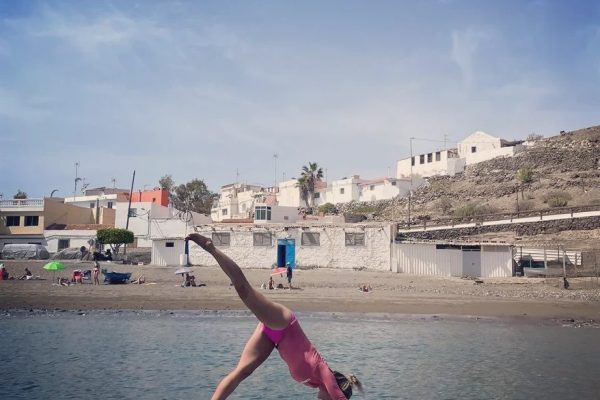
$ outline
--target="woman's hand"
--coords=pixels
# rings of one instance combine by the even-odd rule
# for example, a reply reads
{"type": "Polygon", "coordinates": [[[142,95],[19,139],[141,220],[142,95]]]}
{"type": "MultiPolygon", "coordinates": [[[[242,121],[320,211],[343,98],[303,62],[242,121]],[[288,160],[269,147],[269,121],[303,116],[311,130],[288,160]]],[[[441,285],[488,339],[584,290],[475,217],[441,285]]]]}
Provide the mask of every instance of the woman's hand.
{"type": "Polygon", "coordinates": [[[197,233],[192,233],[186,237],[186,240],[190,240],[194,242],[204,249],[206,251],[210,253],[215,249],[215,247],[212,241],[206,237],[201,235],[197,233]]]}

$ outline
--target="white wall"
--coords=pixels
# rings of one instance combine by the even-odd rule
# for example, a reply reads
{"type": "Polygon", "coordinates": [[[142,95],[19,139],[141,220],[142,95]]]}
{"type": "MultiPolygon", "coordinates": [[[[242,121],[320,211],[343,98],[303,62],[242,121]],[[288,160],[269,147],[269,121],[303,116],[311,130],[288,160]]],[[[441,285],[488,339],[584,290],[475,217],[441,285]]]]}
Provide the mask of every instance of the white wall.
{"type": "Polygon", "coordinates": [[[406,179],[398,180],[394,179],[390,180],[386,179],[372,184],[367,183],[359,185],[359,197],[358,201],[369,202],[367,201],[387,200],[392,199],[398,196],[407,196],[410,189],[410,181],[406,179]]]}
{"type": "Polygon", "coordinates": [[[274,206],[263,203],[258,203],[253,207],[270,207],[271,211],[271,220],[257,220],[256,217],[257,213],[255,211],[255,216],[254,223],[257,224],[287,223],[294,223],[298,220],[299,212],[297,207],[292,207],[274,206]]]}
{"type": "Polygon", "coordinates": [[[64,203],[72,204],[73,205],[84,208],[95,208],[97,199],[99,203],[99,207],[104,208],[108,208],[110,202],[112,204],[112,208],[116,207],[118,195],[116,194],[109,194],[105,195],[81,196],[71,197],[64,197],[64,203]],[[90,207],[90,203],[94,203],[94,207],[90,207]]]}
{"type": "MultiPolygon", "coordinates": [[[[220,247],[223,252],[231,257],[243,268],[260,268],[271,269],[277,260],[277,239],[291,238],[296,240],[296,263],[299,268],[306,267],[322,267],[346,269],[356,268],[389,271],[390,267],[392,227],[388,225],[382,225],[365,226],[363,230],[355,225],[349,225],[332,227],[297,227],[285,229],[280,227],[251,225],[245,226],[214,226],[216,232],[229,232],[231,240],[230,246],[220,247]],[[365,233],[365,246],[345,246],[345,232],[352,232],[365,233]],[[253,246],[253,232],[271,232],[273,236],[271,246],[253,246]],[[314,232],[320,234],[320,246],[301,246],[301,232],[314,232]]],[[[153,245],[153,264],[162,265],[177,265],[179,261],[179,255],[174,252],[169,258],[164,255],[162,240],[154,240],[153,245]]],[[[196,265],[217,265],[214,259],[195,244],[190,243],[190,261],[196,265]]],[[[208,227],[198,227],[200,233],[208,237],[212,236],[213,230],[208,227]]],[[[179,240],[183,245],[183,235],[179,240]]]]}
{"type": "Polygon", "coordinates": [[[466,158],[466,164],[469,165],[492,159],[498,157],[511,157],[523,150],[523,146],[519,145],[514,146],[503,147],[482,151],[478,151],[475,153],[473,153],[466,158]]]}
{"type": "Polygon", "coordinates": [[[96,237],[98,231],[94,230],[45,230],[44,234],[46,241],[46,247],[49,253],[54,253],[58,251],[58,243],[60,239],[69,239],[69,248],[78,248],[82,246],[89,248],[88,241],[96,237]]]}
{"type": "Polygon", "coordinates": [[[296,178],[291,180],[285,181],[278,184],[279,190],[277,194],[277,201],[279,206],[294,207],[305,207],[305,202],[300,200],[300,192],[297,186],[297,182],[296,178]]]}
{"type": "MultiPolygon", "coordinates": [[[[460,248],[442,249],[436,249],[436,243],[394,243],[392,253],[392,271],[417,275],[463,276],[463,252],[460,248]]],[[[512,248],[508,245],[497,246],[481,245],[481,277],[512,277],[512,248]]]]}
{"type": "Polygon", "coordinates": [[[180,255],[184,254],[185,242],[183,239],[157,239],[152,242],[151,261],[152,265],[169,266],[180,266],[180,255]],[[167,243],[173,243],[173,247],[167,247],[167,243]]]}

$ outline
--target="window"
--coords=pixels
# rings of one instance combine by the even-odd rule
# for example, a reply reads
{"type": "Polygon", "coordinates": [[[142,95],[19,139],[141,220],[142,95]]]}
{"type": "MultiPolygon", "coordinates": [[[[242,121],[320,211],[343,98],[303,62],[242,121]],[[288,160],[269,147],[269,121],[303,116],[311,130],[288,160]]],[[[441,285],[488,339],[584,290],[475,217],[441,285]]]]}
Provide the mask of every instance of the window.
{"type": "Polygon", "coordinates": [[[109,201],[107,205],[107,208],[112,209],[113,207],[113,202],[111,201],[109,201]]]}
{"type": "Polygon", "coordinates": [[[58,251],[60,251],[66,249],[70,247],[70,239],[59,239],[58,242],[58,251]]]}
{"type": "Polygon", "coordinates": [[[319,192],[315,192],[314,195],[314,197],[315,199],[320,198],[320,194],[319,192]]]}
{"type": "Polygon", "coordinates": [[[415,164],[415,159],[414,155],[411,159],[411,165],[414,166],[415,164]]]}
{"type": "Polygon", "coordinates": [[[435,161],[441,161],[441,151],[440,153],[439,151],[435,153],[435,161]]]}
{"type": "Polygon", "coordinates": [[[431,163],[433,160],[433,155],[432,153],[428,153],[427,156],[427,163],[431,163]]]}
{"type": "Polygon", "coordinates": [[[255,209],[255,220],[271,220],[271,207],[269,206],[256,206],[255,209]]]}
{"type": "Polygon", "coordinates": [[[95,202],[90,202],[89,204],[89,208],[93,208],[91,209],[95,208],[96,204],[95,202]]]}
{"type": "Polygon", "coordinates": [[[286,221],[289,220],[289,216],[284,216],[284,220],[286,221]]]}
{"type": "Polygon", "coordinates": [[[16,226],[20,226],[20,216],[7,216],[6,219],[6,225],[7,227],[16,226]]]}
{"type": "Polygon", "coordinates": [[[169,248],[173,248],[174,246],[174,242],[166,242],[165,245],[165,247],[169,248]]]}
{"type": "Polygon", "coordinates": [[[420,158],[420,164],[424,164],[425,162],[425,156],[424,154],[419,156],[420,158]]]}
{"type": "Polygon", "coordinates": [[[221,212],[223,216],[227,216],[228,214],[228,209],[224,208],[226,209],[222,209],[221,212]]]}
{"type": "Polygon", "coordinates": [[[25,216],[25,226],[38,226],[39,224],[39,216],[25,216]]]}
{"type": "Polygon", "coordinates": [[[475,153],[477,149],[476,150],[476,146],[472,146],[471,149],[471,153],[475,153]]]}
{"type": "Polygon", "coordinates": [[[230,246],[230,233],[226,232],[215,232],[213,233],[212,234],[212,240],[215,246],[230,246]]]}
{"type": "Polygon", "coordinates": [[[312,232],[302,232],[301,239],[301,245],[304,246],[320,246],[320,233],[312,232]]]}
{"type": "Polygon", "coordinates": [[[340,188],[340,194],[344,194],[345,190],[344,188],[340,188]]]}
{"type": "Polygon", "coordinates": [[[128,216],[131,217],[137,217],[137,209],[135,208],[131,208],[130,210],[129,208],[129,212],[128,216]]]}
{"type": "Polygon", "coordinates": [[[256,246],[271,246],[272,244],[272,237],[271,233],[261,232],[256,232],[258,233],[253,233],[253,245],[256,246]]]}
{"type": "Polygon", "coordinates": [[[392,181],[391,184],[392,186],[396,186],[397,182],[396,181],[392,181]]]}
{"type": "Polygon", "coordinates": [[[374,185],[370,185],[370,189],[372,192],[375,188],[375,186],[374,185]]]}
{"type": "Polygon", "coordinates": [[[345,245],[348,246],[364,246],[365,244],[365,234],[363,233],[345,233],[345,245]]]}

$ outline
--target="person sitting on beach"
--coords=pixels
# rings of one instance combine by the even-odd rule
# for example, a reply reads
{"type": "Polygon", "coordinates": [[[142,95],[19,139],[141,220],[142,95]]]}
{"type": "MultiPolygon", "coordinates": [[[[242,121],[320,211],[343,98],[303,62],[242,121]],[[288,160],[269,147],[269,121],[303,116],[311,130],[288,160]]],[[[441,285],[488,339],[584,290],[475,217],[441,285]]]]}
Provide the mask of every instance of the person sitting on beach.
{"type": "Polygon", "coordinates": [[[372,291],[372,289],[370,285],[370,284],[366,285],[359,286],[359,290],[362,292],[368,292],[372,291]]]}
{"type": "Polygon", "coordinates": [[[29,280],[33,278],[32,275],[31,271],[26,267],[25,270],[25,274],[23,276],[19,277],[19,280],[29,280]]]}
{"type": "Polygon", "coordinates": [[[144,284],[145,282],[145,276],[143,275],[142,274],[139,278],[132,281],[132,284],[144,284]]]}
{"type": "Polygon", "coordinates": [[[275,289],[275,286],[274,281],[272,275],[269,279],[268,285],[268,289],[271,290],[275,289]]]}
{"type": "Polygon", "coordinates": [[[274,302],[252,287],[239,266],[230,258],[213,245],[211,240],[199,234],[195,233],[185,238],[197,244],[214,257],[221,268],[231,280],[241,300],[260,322],[246,344],[237,366],[219,383],[213,395],[212,400],[226,399],[242,381],[251,375],[269,356],[276,347],[280,356],[287,365],[293,379],[308,386],[319,389],[318,398],[325,400],[346,400],[352,396],[353,388],[363,389],[355,375],[347,375],[331,370],[324,359],[305,335],[295,314],[285,306],[274,302]]]}

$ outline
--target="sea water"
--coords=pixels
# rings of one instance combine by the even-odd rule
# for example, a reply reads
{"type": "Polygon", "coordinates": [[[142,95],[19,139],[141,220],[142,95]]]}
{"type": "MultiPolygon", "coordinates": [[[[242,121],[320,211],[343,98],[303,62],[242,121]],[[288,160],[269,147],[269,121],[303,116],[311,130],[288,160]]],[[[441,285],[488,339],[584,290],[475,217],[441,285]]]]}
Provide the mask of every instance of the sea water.
{"type": "MultiPolygon", "coordinates": [[[[387,318],[367,315],[304,314],[297,315],[306,333],[334,369],[355,373],[364,384],[366,393],[352,397],[369,399],[600,399],[600,329],[504,320],[403,317],[387,318]]],[[[49,313],[3,312],[0,317],[0,399],[209,399],[216,384],[236,363],[246,341],[256,327],[256,319],[246,314],[172,312],[135,312],[49,313]]],[[[275,350],[269,359],[239,386],[231,399],[316,399],[316,390],[294,383],[275,350]]]]}

